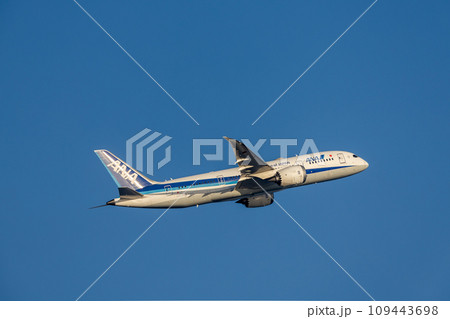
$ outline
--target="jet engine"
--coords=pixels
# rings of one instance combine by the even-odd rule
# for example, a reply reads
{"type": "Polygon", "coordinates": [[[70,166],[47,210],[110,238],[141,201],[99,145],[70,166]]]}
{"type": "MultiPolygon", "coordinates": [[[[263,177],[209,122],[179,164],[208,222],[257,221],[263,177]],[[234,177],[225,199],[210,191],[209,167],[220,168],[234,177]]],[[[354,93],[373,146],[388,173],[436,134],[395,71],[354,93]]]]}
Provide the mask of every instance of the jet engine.
{"type": "Polygon", "coordinates": [[[259,195],[246,198],[242,198],[235,203],[240,203],[244,205],[249,208],[260,207],[267,206],[273,203],[273,193],[272,195],[262,194],[264,195],[259,195]]]}
{"type": "Polygon", "coordinates": [[[270,181],[274,182],[283,187],[288,186],[293,186],[303,184],[306,180],[307,175],[304,166],[300,165],[296,165],[288,167],[278,170],[275,176],[270,179],[270,181]]]}

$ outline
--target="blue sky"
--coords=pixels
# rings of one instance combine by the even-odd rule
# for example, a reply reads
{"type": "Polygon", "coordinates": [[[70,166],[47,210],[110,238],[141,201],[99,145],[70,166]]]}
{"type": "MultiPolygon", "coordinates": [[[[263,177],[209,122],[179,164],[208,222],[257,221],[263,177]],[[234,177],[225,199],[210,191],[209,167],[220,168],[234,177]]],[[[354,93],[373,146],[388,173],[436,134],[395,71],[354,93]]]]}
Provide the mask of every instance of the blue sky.
{"type": "MultiPolygon", "coordinates": [[[[256,125],[249,125],[372,3],[368,1],[322,1],[134,2],[79,1],[201,124],[197,127],[72,1],[32,2],[3,1],[0,5],[0,78],[2,165],[0,244],[0,300],[75,300],[163,211],[108,207],[95,210],[87,209],[117,196],[116,187],[92,150],[103,147],[125,158],[125,140],[146,127],[171,136],[173,160],[154,175],[159,180],[227,168],[226,162],[204,162],[202,166],[192,166],[192,139],[228,136],[255,141],[260,138],[313,138],[320,150],[347,150],[360,155],[371,164],[368,170],[350,178],[276,193],[277,200],[378,300],[448,300],[450,296],[450,239],[448,146],[449,128],[449,3],[445,1],[379,1],[256,125]]],[[[231,202],[170,211],[82,298],[86,300],[246,299],[281,300],[369,300],[365,294],[275,205],[253,210],[231,202]]],[[[266,159],[276,158],[278,149],[264,146],[260,153],[266,159]]]]}

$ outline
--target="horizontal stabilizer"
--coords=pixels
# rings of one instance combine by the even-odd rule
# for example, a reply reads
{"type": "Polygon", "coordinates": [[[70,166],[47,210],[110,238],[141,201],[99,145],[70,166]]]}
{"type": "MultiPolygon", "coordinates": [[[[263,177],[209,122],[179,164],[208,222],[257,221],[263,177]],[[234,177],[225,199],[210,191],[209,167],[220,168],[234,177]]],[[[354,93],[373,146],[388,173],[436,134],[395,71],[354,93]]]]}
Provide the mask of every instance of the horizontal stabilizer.
{"type": "Polygon", "coordinates": [[[118,190],[119,190],[119,194],[121,199],[133,199],[141,197],[143,197],[144,196],[140,193],[134,190],[127,187],[119,187],[118,190]]]}

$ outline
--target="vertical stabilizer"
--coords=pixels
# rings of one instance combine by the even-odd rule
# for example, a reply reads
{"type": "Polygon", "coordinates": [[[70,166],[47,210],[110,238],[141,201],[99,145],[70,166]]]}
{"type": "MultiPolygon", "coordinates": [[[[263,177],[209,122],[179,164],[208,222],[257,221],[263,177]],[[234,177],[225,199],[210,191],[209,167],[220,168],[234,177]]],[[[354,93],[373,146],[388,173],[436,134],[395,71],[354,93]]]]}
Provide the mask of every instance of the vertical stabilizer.
{"type": "Polygon", "coordinates": [[[129,188],[133,190],[138,190],[156,183],[156,182],[149,179],[116,156],[112,153],[106,150],[95,150],[95,152],[110,174],[113,179],[116,183],[118,187],[125,187],[129,188]]]}

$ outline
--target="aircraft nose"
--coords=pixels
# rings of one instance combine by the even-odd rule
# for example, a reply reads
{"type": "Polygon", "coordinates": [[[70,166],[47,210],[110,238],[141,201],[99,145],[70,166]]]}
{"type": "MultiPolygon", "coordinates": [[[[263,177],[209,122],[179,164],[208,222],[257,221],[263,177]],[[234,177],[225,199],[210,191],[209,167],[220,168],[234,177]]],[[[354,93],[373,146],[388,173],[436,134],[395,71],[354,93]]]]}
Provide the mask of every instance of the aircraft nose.
{"type": "Polygon", "coordinates": [[[368,162],[361,158],[361,165],[363,169],[364,170],[368,168],[369,166],[368,162]]]}

